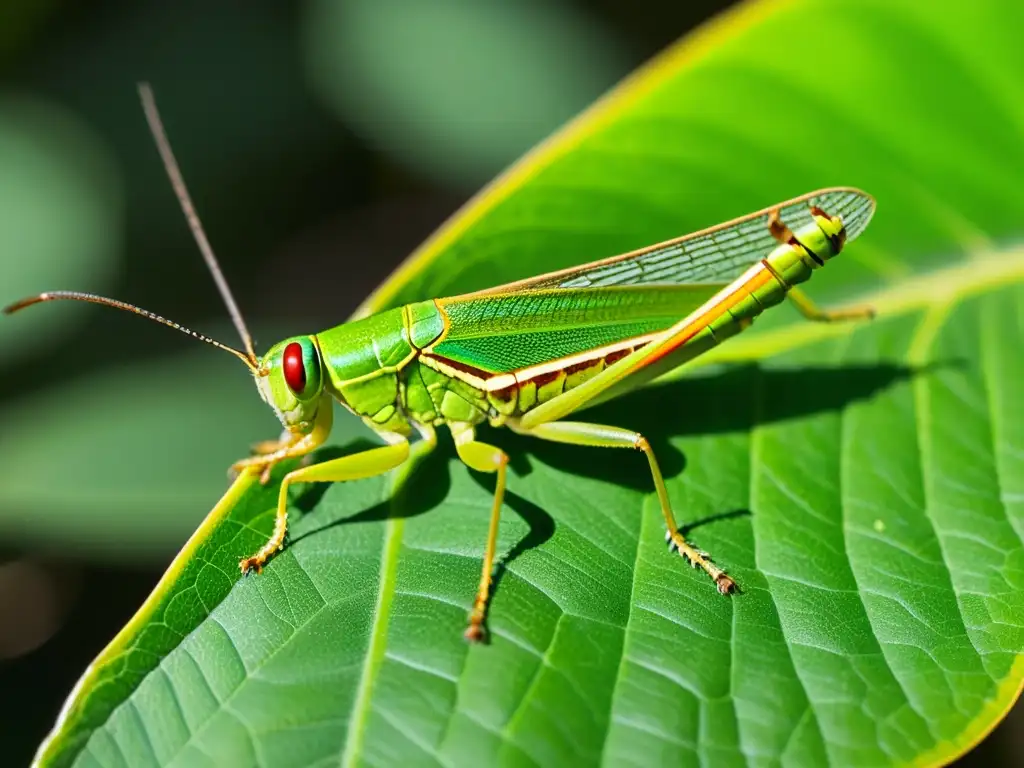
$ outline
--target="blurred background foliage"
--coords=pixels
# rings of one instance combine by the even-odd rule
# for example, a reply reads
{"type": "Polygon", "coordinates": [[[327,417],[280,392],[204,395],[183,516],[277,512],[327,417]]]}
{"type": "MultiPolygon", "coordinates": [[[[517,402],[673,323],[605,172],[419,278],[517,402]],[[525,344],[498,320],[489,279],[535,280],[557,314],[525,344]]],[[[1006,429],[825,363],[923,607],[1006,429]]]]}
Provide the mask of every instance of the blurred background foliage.
{"type": "MultiPolygon", "coordinates": [[[[648,58],[730,2],[715,0],[668,3],[663,0],[522,0],[503,4],[460,0],[333,0],[221,2],[6,0],[0,10],[0,303],[45,289],[91,290],[126,299],[233,344],[232,330],[170,190],[138,105],[135,82],[150,80],[199,213],[262,350],[277,338],[337,325],[424,238],[486,181],[648,58]]],[[[53,305],[0,322],[0,728],[9,764],[25,764],[80,672],[140,604],[167,563],[226,486],[225,470],[253,441],[276,435],[278,425],[235,360],[149,324],[85,305],[53,305]]],[[[1011,742],[1009,720],[968,760],[991,764],[1011,742]]]]}

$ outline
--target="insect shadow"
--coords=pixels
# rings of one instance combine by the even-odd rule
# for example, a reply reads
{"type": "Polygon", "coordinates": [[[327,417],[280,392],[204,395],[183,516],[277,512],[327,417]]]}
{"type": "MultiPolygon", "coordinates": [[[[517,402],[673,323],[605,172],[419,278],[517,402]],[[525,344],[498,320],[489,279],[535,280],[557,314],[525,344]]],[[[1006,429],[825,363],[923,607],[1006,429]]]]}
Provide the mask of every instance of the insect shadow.
{"type": "MultiPolygon", "coordinates": [[[[686,457],[672,442],[672,438],[744,432],[762,425],[782,422],[821,413],[836,412],[855,402],[865,400],[922,371],[902,365],[880,364],[788,369],[765,369],[755,364],[729,368],[718,373],[676,381],[643,389],[571,416],[585,422],[613,425],[637,431],[649,440],[665,477],[670,479],[685,471],[686,457]]],[[[560,445],[514,434],[503,434],[494,440],[511,455],[518,475],[530,474],[528,456],[570,474],[607,481],[637,490],[654,490],[644,459],[625,451],[560,445]]]]}
{"type": "MultiPolygon", "coordinates": [[[[570,417],[588,422],[613,425],[635,430],[647,437],[654,449],[664,476],[671,479],[686,470],[686,456],[670,442],[673,437],[722,434],[746,431],[759,426],[827,412],[836,412],[855,402],[866,400],[902,381],[942,365],[937,363],[921,368],[888,364],[782,369],[766,369],[754,364],[724,369],[720,372],[642,389],[570,417]]],[[[481,437],[508,452],[512,472],[521,477],[531,473],[531,458],[572,475],[597,479],[642,491],[653,492],[652,480],[642,456],[626,451],[557,444],[501,430],[481,430],[481,437]]],[[[524,552],[547,541],[554,534],[555,522],[548,512],[509,492],[505,502],[529,524],[531,530],[497,565],[495,588],[509,565],[524,552]]],[[[684,536],[702,525],[752,514],[749,509],[734,509],[689,522],[680,529],[684,536]]],[[[494,479],[474,473],[474,479],[484,488],[492,492],[494,479]]]]}
{"type": "MultiPolygon", "coordinates": [[[[450,437],[441,432],[437,449],[421,458],[408,477],[397,486],[394,497],[351,515],[342,510],[319,521],[316,527],[288,539],[292,543],[322,530],[338,525],[383,521],[393,516],[406,519],[418,516],[436,508],[447,498],[451,483],[448,465],[455,460],[450,437]]],[[[554,519],[538,506],[511,491],[506,491],[504,502],[529,525],[529,531],[497,564],[496,584],[500,579],[503,566],[528,550],[542,545],[554,534],[555,526],[554,519]]],[[[292,499],[292,505],[304,515],[316,509],[332,484],[328,483],[316,483],[302,486],[302,490],[292,499]]],[[[316,461],[328,460],[356,453],[377,446],[369,441],[361,439],[342,446],[330,446],[316,452],[316,461]]],[[[477,479],[488,493],[493,493],[493,485],[487,486],[487,479],[477,479]]]]}
{"type": "MultiPolygon", "coordinates": [[[[675,437],[732,433],[820,413],[836,412],[855,402],[866,400],[898,383],[942,364],[918,368],[888,364],[782,369],[768,369],[752,364],[642,389],[578,414],[579,420],[634,429],[649,439],[666,478],[673,478],[685,470],[686,456],[670,442],[675,437]]],[[[531,474],[531,458],[570,474],[607,481],[640,491],[654,491],[643,457],[624,451],[562,445],[515,434],[508,430],[481,428],[480,437],[509,453],[511,472],[521,477],[531,474]]],[[[448,464],[454,460],[450,437],[440,429],[437,449],[418,460],[417,466],[396,489],[395,497],[351,515],[340,509],[294,538],[292,542],[332,526],[418,516],[439,506],[447,496],[451,485],[448,464]]],[[[507,569],[520,555],[547,542],[555,532],[555,521],[549,512],[510,490],[506,492],[505,504],[526,522],[530,530],[496,564],[494,590],[498,588],[507,569]]],[[[308,484],[293,498],[293,505],[305,514],[315,509],[332,484],[308,484]]],[[[354,453],[376,445],[362,438],[343,447],[329,446],[317,452],[316,462],[354,453]]],[[[751,514],[750,509],[725,511],[682,526],[683,535],[709,523],[751,514]]],[[[489,493],[493,493],[494,476],[472,473],[475,481],[489,493]]]]}
{"type": "MultiPolygon", "coordinates": [[[[415,517],[439,506],[447,496],[450,488],[450,477],[446,467],[450,459],[442,444],[438,449],[420,458],[406,480],[398,484],[392,497],[353,514],[343,509],[330,512],[319,519],[314,527],[288,539],[291,543],[336,525],[353,524],[384,521],[393,516],[401,518],[415,517]]],[[[305,515],[316,509],[334,483],[310,483],[300,486],[301,490],[291,498],[291,505],[305,515]]],[[[341,446],[331,445],[315,451],[314,461],[321,462],[379,447],[379,444],[361,438],[341,446]]]]}

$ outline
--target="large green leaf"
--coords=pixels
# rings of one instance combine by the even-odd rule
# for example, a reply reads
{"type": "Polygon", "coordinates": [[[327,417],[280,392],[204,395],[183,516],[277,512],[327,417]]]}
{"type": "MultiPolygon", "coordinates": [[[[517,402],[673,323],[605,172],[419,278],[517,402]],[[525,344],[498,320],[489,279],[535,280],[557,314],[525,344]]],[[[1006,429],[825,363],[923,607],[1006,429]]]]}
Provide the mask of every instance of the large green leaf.
{"type": "MultiPolygon", "coordinates": [[[[239,580],[235,564],[271,529],[274,488],[239,481],[204,523],[139,614],[86,672],[41,754],[54,765],[715,764],[867,765],[944,763],[980,739],[1015,700],[1024,674],[1024,409],[1018,393],[1024,370],[1024,252],[1012,244],[1024,209],[1024,58],[1016,37],[1024,11],[1017,3],[816,2],[789,0],[745,5],[661,57],[497,182],[455,217],[366,307],[486,285],[631,248],[828,184],[862,185],[880,201],[876,223],[811,285],[821,300],[874,300],[882,315],[871,325],[813,327],[784,308],[707,360],[720,364],[595,409],[587,418],[641,429],[660,455],[672,498],[692,537],[729,568],[744,590],[729,600],[664,548],[660,518],[641,456],[552,446],[489,432],[514,458],[499,546],[505,560],[490,613],[491,645],[467,647],[460,634],[478,577],[492,486],[464,469],[445,446],[411,473],[297,491],[291,543],[260,576],[239,580]]],[[[341,440],[343,452],[366,446],[341,440]]]]}

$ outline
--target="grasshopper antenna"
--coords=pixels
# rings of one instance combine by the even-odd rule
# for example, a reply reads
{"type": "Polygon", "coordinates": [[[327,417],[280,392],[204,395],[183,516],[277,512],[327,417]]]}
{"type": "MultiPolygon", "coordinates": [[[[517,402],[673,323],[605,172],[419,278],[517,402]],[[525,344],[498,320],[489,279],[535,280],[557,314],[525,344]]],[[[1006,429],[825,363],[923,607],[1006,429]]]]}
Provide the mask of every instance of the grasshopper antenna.
{"type": "Polygon", "coordinates": [[[43,293],[23,299],[5,307],[2,313],[11,314],[38,303],[57,300],[75,300],[108,306],[135,314],[172,328],[232,354],[240,359],[256,374],[258,360],[242,352],[149,311],[128,303],[88,293],[71,291],[56,291],[43,293]]]}
{"type": "Polygon", "coordinates": [[[245,351],[240,351],[149,311],[125,302],[88,293],[73,291],[61,291],[47,292],[23,299],[7,306],[2,310],[4,314],[12,314],[34,304],[57,300],[73,300],[99,304],[135,314],[172,328],[203,342],[228,352],[241,359],[255,375],[259,370],[259,360],[254,351],[251,336],[239,311],[198,218],[174,156],[158,113],[150,86],[142,82],[138,87],[145,114],[167,172],[191,230],[245,346],[245,351]]]}
{"type": "MultiPolygon", "coordinates": [[[[197,214],[181,173],[159,114],[151,86],[144,82],[137,86],[147,121],[173,188],[191,231],[243,343],[245,350],[245,358],[250,368],[255,369],[258,363],[251,336],[220,267],[197,214]]],[[[194,333],[152,314],[129,305],[118,307],[142,314],[160,322],[187,332],[196,337],[238,354],[237,351],[194,333]]],[[[98,301],[99,297],[84,300],[116,306],[123,303],[108,300],[98,301]]],[[[43,294],[54,296],[58,294],[43,294]]]]}

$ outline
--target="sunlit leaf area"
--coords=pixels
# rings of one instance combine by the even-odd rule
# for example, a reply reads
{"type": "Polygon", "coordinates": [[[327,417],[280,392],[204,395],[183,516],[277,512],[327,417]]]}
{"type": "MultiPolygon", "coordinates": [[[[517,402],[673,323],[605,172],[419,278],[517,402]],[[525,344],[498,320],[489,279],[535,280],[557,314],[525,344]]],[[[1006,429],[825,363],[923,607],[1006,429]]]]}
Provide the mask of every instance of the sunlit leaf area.
{"type": "MultiPolygon", "coordinates": [[[[878,210],[867,231],[815,276],[807,291],[822,306],[872,305],[871,322],[813,325],[788,306],[772,309],[747,332],[646,388],[586,410],[585,420],[639,430],[651,441],[683,533],[727,568],[741,588],[728,598],[666,547],[658,500],[642,455],[542,442],[485,426],[479,433],[511,455],[485,645],[462,639],[479,578],[495,480],[463,466],[445,429],[436,450],[414,466],[352,483],[292,487],[288,544],[260,573],[242,577],[237,563],[267,540],[286,461],[264,484],[227,468],[281,428],[238,359],[154,324],[90,304],[59,302],[0,317],[0,731],[5,765],[92,766],[986,766],[1024,763],[1019,696],[1024,676],[1024,108],[1024,10],[1016,0],[705,0],[701,2],[329,0],[86,4],[9,0],[0,6],[0,306],[43,290],[83,290],[123,299],[235,347],[238,336],[194,243],[140,110],[136,84],[149,81],[201,218],[261,353],[274,342],[415,301],[469,292],[614,255],[716,224],[821,187],[856,186],[874,195],[878,210]]],[[[314,459],[337,458],[382,444],[372,431],[338,408],[331,438],[314,459]]]]}

